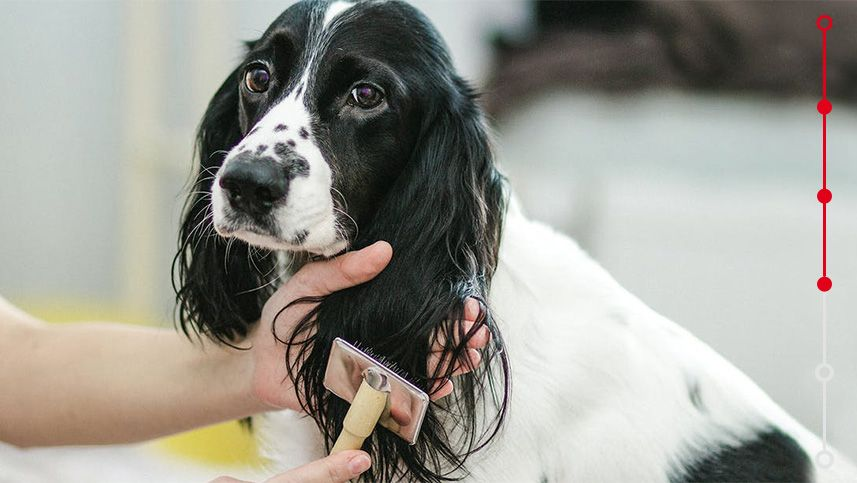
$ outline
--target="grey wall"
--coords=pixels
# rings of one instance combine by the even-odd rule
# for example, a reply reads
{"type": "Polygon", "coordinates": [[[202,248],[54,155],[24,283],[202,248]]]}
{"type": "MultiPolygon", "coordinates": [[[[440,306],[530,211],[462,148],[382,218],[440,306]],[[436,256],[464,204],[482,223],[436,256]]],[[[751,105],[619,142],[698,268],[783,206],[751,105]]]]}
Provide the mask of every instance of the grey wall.
{"type": "Polygon", "coordinates": [[[118,215],[115,202],[118,173],[120,89],[116,77],[119,31],[119,7],[110,5],[63,3],[50,4],[6,2],[0,15],[0,93],[0,234],[0,291],[13,298],[44,291],[82,297],[108,296],[112,295],[113,271],[117,258],[115,225],[118,215]]]}

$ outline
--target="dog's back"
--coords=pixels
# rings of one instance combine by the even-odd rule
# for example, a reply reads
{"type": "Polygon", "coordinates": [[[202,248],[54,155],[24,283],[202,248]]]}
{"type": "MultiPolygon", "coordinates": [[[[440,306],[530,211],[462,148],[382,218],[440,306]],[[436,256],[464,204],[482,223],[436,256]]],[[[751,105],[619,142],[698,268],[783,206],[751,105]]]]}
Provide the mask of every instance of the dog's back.
{"type": "Polygon", "coordinates": [[[651,310],[625,290],[571,240],[541,224],[527,220],[513,204],[508,215],[500,253],[500,263],[490,296],[512,360],[513,397],[508,425],[500,441],[474,467],[474,481],[856,481],[857,471],[843,456],[835,453],[832,467],[819,468],[814,456],[823,449],[821,441],[782,410],[743,373],[685,330],[651,310]]]}
{"type": "MultiPolygon", "coordinates": [[[[509,418],[498,440],[468,461],[469,481],[513,482],[750,481],[857,481],[857,469],[843,456],[831,449],[835,462],[828,468],[819,467],[814,456],[824,448],[820,440],[781,409],[743,373],[685,330],[651,310],[623,288],[569,238],[523,216],[513,202],[506,219],[499,264],[490,296],[512,363],[513,389],[509,418]]],[[[286,413],[269,416],[262,424],[270,455],[284,468],[324,455],[313,421],[286,413]],[[281,446],[299,434],[303,447],[281,446]]]]}

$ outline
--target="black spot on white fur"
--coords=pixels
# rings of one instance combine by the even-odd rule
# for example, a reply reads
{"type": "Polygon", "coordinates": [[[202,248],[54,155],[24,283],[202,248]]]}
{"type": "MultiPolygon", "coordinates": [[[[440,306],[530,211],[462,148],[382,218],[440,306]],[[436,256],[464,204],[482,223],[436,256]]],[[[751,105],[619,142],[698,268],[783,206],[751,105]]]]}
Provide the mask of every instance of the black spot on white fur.
{"type": "Polygon", "coordinates": [[[309,232],[305,230],[304,230],[295,234],[295,235],[291,241],[292,244],[295,245],[299,246],[303,244],[309,234],[309,232]]]}
{"type": "Polygon", "coordinates": [[[257,146],[256,153],[257,155],[261,155],[266,150],[268,146],[263,144],[257,146]]]}
{"type": "Polygon", "coordinates": [[[284,131],[288,129],[288,126],[284,124],[279,124],[275,126],[274,131],[275,132],[280,132],[284,131]]]}
{"type": "Polygon", "coordinates": [[[702,398],[700,385],[698,381],[694,379],[687,381],[688,397],[690,401],[695,408],[700,411],[706,411],[702,398]]]}
{"type": "Polygon", "coordinates": [[[273,148],[274,153],[278,156],[280,163],[284,165],[286,169],[286,176],[290,179],[300,176],[309,176],[309,164],[304,158],[296,154],[290,147],[293,147],[294,143],[292,140],[288,145],[285,143],[276,143],[273,148]]]}
{"type": "Polygon", "coordinates": [[[299,156],[289,158],[288,165],[290,172],[292,178],[300,176],[309,176],[309,165],[305,159],[299,156]]]}
{"type": "Polygon", "coordinates": [[[306,139],[308,138],[309,134],[306,128],[305,127],[301,127],[299,131],[299,134],[301,138],[306,139]]]}
{"type": "Polygon", "coordinates": [[[812,465],[810,459],[793,438],[776,428],[770,428],[756,434],[755,437],[736,446],[719,446],[700,456],[670,477],[670,483],[701,482],[805,482],[812,481],[812,465]]]}

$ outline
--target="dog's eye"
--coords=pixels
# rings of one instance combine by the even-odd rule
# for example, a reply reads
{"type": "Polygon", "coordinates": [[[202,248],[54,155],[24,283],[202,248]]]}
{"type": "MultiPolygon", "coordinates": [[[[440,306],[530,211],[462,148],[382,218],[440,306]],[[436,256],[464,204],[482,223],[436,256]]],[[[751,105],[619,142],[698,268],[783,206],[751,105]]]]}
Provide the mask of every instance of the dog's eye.
{"type": "Polygon", "coordinates": [[[260,66],[256,66],[247,70],[245,74],[245,85],[250,92],[261,93],[267,91],[270,81],[270,74],[266,68],[260,66]]]}
{"type": "Polygon", "coordinates": [[[384,100],[384,95],[380,88],[370,84],[365,83],[354,86],[350,94],[349,103],[364,109],[370,109],[379,105],[384,100]]]}

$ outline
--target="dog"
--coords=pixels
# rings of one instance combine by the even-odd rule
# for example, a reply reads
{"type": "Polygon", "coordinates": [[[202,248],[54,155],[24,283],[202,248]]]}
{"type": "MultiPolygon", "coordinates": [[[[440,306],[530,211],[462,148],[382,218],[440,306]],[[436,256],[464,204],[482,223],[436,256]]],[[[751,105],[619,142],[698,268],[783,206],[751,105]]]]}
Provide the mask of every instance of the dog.
{"type": "Polygon", "coordinates": [[[341,427],[347,404],[326,392],[321,382],[332,339],[340,336],[385,357],[424,390],[451,376],[451,366],[428,373],[425,364],[431,344],[453,328],[445,321],[460,320],[467,297],[481,301],[481,316],[472,330],[444,338],[444,356],[458,360],[468,338],[485,325],[493,336],[479,368],[456,378],[454,395],[432,404],[417,443],[411,446],[380,427],[366,443],[374,461],[366,481],[440,481],[449,480],[536,482],[591,481],[857,481],[857,470],[838,452],[833,467],[824,470],[814,461],[822,442],[780,408],[745,375],[696,338],[628,293],[567,237],[526,218],[493,161],[489,132],[475,93],[455,72],[444,42],[429,21],[414,8],[400,1],[305,0],[289,7],[256,41],[248,42],[246,57],[216,92],[205,113],[198,134],[199,169],[185,212],[175,264],[180,324],[186,333],[198,332],[226,344],[237,344],[249,331],[274,287],[305,262],[385,240],[395,249],[391,263],[374,281],[322,298],[291,336],[282,339],[303,363],[289,368],[308,418],[283,411],[256,422],[277,462],[287,467],[324,455],[341,427]]]}

